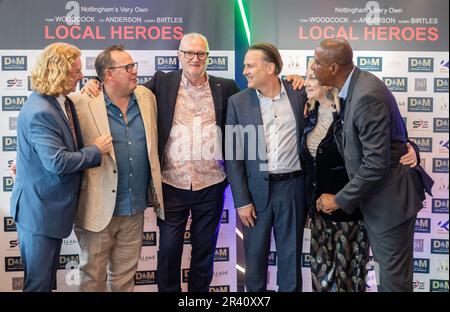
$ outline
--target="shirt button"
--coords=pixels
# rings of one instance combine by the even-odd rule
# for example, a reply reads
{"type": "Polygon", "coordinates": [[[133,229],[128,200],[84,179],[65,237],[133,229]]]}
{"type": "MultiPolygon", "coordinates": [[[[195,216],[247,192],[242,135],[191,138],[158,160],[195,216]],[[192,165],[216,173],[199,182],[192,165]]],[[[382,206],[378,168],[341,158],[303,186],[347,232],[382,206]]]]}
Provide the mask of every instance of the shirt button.
{"type": "Polygon", "coordinates": [[[113,173],[117,173],[117,171],[115,170],[113,170],[113,173]]]}
{"type": "Polygon", "coordinates": [[[131,145],[131,142],[128,142],[129,145],[131,145]]]}
{"type": "Polygon", "coordinates": [[[129,160],[132,161],[132,160],[131,156],[129,160]]]}
{"type": "Polygon", "coordinates": [[[132,175],[132,173],[130,173],[130,178],[132,175]]]}
{"type": "Polygon", "coordinates": [[[116,191],[117,190],[112,190],[112,193],[115,193],[116,191]]]}
{"type": "Polygon", "coordinates": [[[318,150],[319,155],[320,154],[322,153],[322,149],[320,147],[318,150]]]}

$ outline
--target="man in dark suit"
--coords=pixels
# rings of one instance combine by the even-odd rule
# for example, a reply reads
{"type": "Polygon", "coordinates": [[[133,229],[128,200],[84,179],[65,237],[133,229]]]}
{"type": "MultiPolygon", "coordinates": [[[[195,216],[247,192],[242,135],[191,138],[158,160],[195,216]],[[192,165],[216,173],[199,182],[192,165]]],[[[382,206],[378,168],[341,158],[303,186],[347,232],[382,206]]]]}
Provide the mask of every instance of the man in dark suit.
{"type": "Polygon", "coordinates": [[[282,61],[278,50],[271,43],[258,43],[249,48],[244,61],[244,74],[248,81],[249,88],[229,98],[226,125],[226,164],[235,207],[244,226],[245,272],[245,289],[250,292],[265,291],[267,286],[268,257],[270,249],[270,239],[272,228],[275,237],[278,263],[277,283],[279,291],[290,292],[301,291],[302,286],[301,271],[301,259],[303,232],[306,215],[304,185],[299,156],[300,141],[303,131],[303,110],[306,99],[303,89],[295,92],[291,86],[278,78],[282,68],[282,61]]]}
{"type": "Polygon", "coordinates": [[[317,201],[317,208],[328,214],[339,208],[350,214],[359,206],[363,214],[370,242],[375,259],[379,265],[379,291],[412,291],[413,263],[413,239],[417,212],[421,209],[424,198],[424,188],[430,191],[432,183],[423,185],[422,181],[427,178],[421,167],[415,168],[400,165],[399,159],[406,151],[407,134],[395,98],[381,80],[371,73],[363,71],[353,65],[353,52],[349,43],[342,39],[325,39],[315,51],[313,69],[319,82],[323,85],[337,87],[340,91],[339,96],[343,105],[341,110],[343,127],[335,135],[341,151],[350,180],[344,188],[335,195],[323,194],[317,201]]]}
{"type": "Polygon", "coordinates": [[[24,270],[24,291],[51,291],[55,283],[62,238],[68,237],[72,229],[81,181],[81,173],[84,169],[98,166],[101,161],[102,153],[108,153],[111,148],[111,139],[110,135],[98,137],[91,146],[84,147],[78,120],[73,103],[65,96],[76,89],[76,85],[83,76],[81,70],[80,49],[64,43],[54,43],[47,47],[38,58],[31,77],[33,92],[23,106],[18,118],[16,178],[11,198],[11,213],[17,225],[20,249],[24,270]]]}

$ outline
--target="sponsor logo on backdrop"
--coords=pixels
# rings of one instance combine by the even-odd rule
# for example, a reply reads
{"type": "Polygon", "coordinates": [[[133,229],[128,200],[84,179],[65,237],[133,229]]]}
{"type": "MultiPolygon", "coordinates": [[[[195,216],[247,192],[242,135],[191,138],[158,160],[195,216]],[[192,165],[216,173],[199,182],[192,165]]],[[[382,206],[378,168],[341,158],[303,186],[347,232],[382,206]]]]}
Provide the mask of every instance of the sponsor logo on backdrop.
{"type": "Polygon", "coordinates": [[[25,90],[24,78],[13,77],[9,77],[11,78],[6,79],[3,87],[5,91],[6,90],[25,90]]]}
{"type": "Polygon", "coordinates": [[[3,192],[12,192],[13,187],[14,183],[14,179],[13,181],[12,177],[3,177],[3,192]]]}
{"type": "Polygon", "coordinates": [[[382,70],[382,57],[357,57],[357,65],[361,70],[365,70],[375,72],[381,72],[382,70]]]}
{"type": "Polygon", "coordinates": [[[436,264],[436,261],[435,263],[436,265],[433,269],[434,272],[438,274],[443,274],[448,275],[449,271],[449,264],[448,260],[444,259],[438,259],[436,264]]]}
{"type": "Polygon", "coordinates": [[[229,261],[229,248],[227,247],[223,247],[219,248],[216,248],[215,253],[214,261],[217,262],[229,261]]]}
{"type": "Polygon", "coordinates": [[[74,264],[79,264],[79,255],[77,254],[69,254],[65,255],[61,255],[59,256],[58,269],[62,270],[67,268],[67,265],[72,263],[74,264]]]}
{"type": "Polygon", "coordinates": [[[423,273],[428,274],[430,271],[430,260],[425,258],[414,258],[413,263],[413,267],[414,273],[423,273]]]}
{"type": "Polygon", "coordinates": [[[385,84],[389,89],[390,91],[395,92],[407,92],[408,87],[408,83],[407,77],[383,77],[382,79],[385,84]]]}
{"type": "Polygon", "coordinates": [[[424,290],[425,288],[425,282],[421,281],[417,279],[416,278],[413,282],[413,289],[416,290],[424,290]]]}
{"type": "Polygon", "coordinates": [[[137,271],[135,274],[134,279],[134,283],[136,286],[143,285],[155,285],[156,283],[156,270],[151,270],[147,271],[137,271]]]}
{"type": "Polygon", "coordinates": [[[210,286],[209,288],[209,292],[230,292],[230,286],[228,285],[217,285],[215,286],[210,286]]]}
{"type": "Polygon", "coordinates": [[[95,61],[96,57],[88,57],[90,56],[86,57],[86,61],[85,62],[86,66],[86,70],[95,70],[95,61]]]}
{"type": "Polygon", "coordinates": [[[2,96],[2,110],[5,111],[20,111],[23,105],[27,99],[27,96],[2,96]]]}
{"type": "Polygon", "coordinates": [[[302,267],[310,268],[311,266],[311,264],[312,256],[309,254],[302,253],[301,263],[302,267]]]}
{"type": "Polygon", "coordinates": [[[430,292],[449,292],[449,281],[447,280],[441,280],[431,279],[430,282],[430,292]]]}
{"type": "Polygon", "coordinates": [[[222,224],[228,224],[229,222],[229,211],[228,209],[224,209],[222,214],[221,221],[222,224]]]}
{"type": "Polygon", "coordinates": [[[427,152],[431,153],[432,151],[432,138],[428,137],[413,137],[409,139],[418,146],[420,152],[427,152]]]}
{"type": "Polygon", "coordinates": [[[432,212],[435,213],[439,213],[448,214],[449,212],[449,199],[439,198],[432,198],[432,212]]]}
{"type": "Polygon", "coordinates": [[[271,266],[276,266],[277,264],[277,259],[276,252],[274,251],[270,251],[268,257],[268,265],[271,266]]]}
{"type": "Polygon", "coordinates": [[[155,56],[155,70],[170,71],[179,69],[179,61],[177,56],[155,56]]]}
{"type": "Polygon", "coordinates": [[[448,236],[449,230],[449,221],[448,219],[446,220],[441,220],[437,222],[437,231],[436,229],[437,234],[447,234],[448,236]]]}
{"type": "Polygon", "coordinates": [[[28,89],[26,90],[31,91],[32,91],[32,89],[31,76],[28,76],[27,79],[28,85],[28,89]]]}
{"type": "Polygon", "coordinates": [[[190,230],[185,230],[184,235],[184,244],[191,244],[191,234],[190,230]]]}
{"type": "Polygon", "coordinates": [[[449,240],[447,239],[431,239],[431,254],[449,254],[449,240]]]}
{"type": "Polygon", "coordinates": [[[25,56],[3,56],[1,57],[2,63],[2,71],[23,71],[27,70],[27,57],[25,56]]]}
{"type": "Polygon", "coordinates": [[[423,252],[424,250],[424,239],[416,238],[414,238],[413,244],[413,248],[414,252],[423,252]]]}
{"type": "Polygon", "coordinates": [[[412,128],[417,131],[420,130],[428,130],[429,128],[429,122],[426,120],[421,119],[417,119],[412,121],[412,128]]]}
{"type": "Polygon", "coordinates": [[[415,225],[415,232],[418,233],[430,233],[431,231],[431,223],[430,225],[431,219],[429,218],[416,218],[415,225]]]}
{"type": "Polygon", "coordinates": [[[19,117],[8,117],[9,125],[9,129],[10,131],[14,131],[17,130],[17,118],[19,117]]]}
{"type": "Polygon", "coordinates": [[[433,58],[425,57],[409,57],[408,60],[408,72],[430,72],[430,73],[434,72],[434,60],[433,58]]]}
{"type": "Polygon", "coordinates": [[[78,241],[75,239],[63,239],[63,245],[68,247],[69,246],[74,246],[78,244],[78,241]]]}
{"type": "MultiPolygon", "coordinates": [[[[435,173],[449,173],[449,159],[447,158],[433,158],[433,167],[432,172],[435,173]]],[[[447,183],[446,189],[448,189],[448,185],[447,183]]]]}
{"type": "Polygon", "coordinates": [[[440,93],[438,92],[447,93],[449,92],[449,78],[434,78],[434,92],[440,93]]]}
{"type": "MultiPolygon", "coordinates": [[[[301,62],[300,60],[301,56],[297,55],[290,55],[283,59],[283,63],[286,68],[291,69],[300,69],[301,67],[301,62]]],[[[307,62],[306,64],[308,64],[307,62]]]]}
{"type": "Polygon", "coordinates": [[[433,112],[433,98],[431,97],[408,97],[408,109],[407,107],[408,112],[433,112]]]}
{"type": "Polygon", "coordinates": [[[3,136],[2,139],[2,150],[3,152],[7,152],[16,151],[17,149],[17,137],[15,136],[3,136]]]}
{"type": "Polygon", "coordinates": [[[440,141],[439,142],[439,152],[442,153],[448,153],[449,151],[449,140],[442,140],[440,141]]]}
{"type": "Polygon", "coordinates": [[[442,60],[441,59],[439,71],[441,73],[449,73],[449,60],[444,60],[446,59],[442,60]]]}
{"type": "Polygon", "coordinates": [[[184,269],[182,269],[182,282],[184,283],[188,283],[189,279],[189,273],[190,269],[186,268],[184,269]]]}
{"type": "Polygon", "coordinates": [[[14,221],[12,217],[4,217],[4,232],[15,232],[17,231],[15,222],[14,221]]]}
{"type": "Polygon", "coordinates": [[[226,270],[222,271],[215,271],[213,275],[214,275],[214,278],[222,278],[226,276],[228,276],[228,271],[226,270]]]}
{"type": "Polygon", "coordinates": [[[415,86],[414,90],[417,91],[427,91],[427,79],[425,78],[415,78],[414,83],[415,81],[415,86]]]}
{"type": "Polygon", "coordinates": [[[154,76],[138,76],[137,79],[138,79],[138,83],[139,85],[143,85],[150,80],[152,80],[150,79],[154,76]]]}
{"type": "Polygon", "coordinates": [[[14,256],[10,257],[6,257],[4,258],[5,266],[5,271],[8,272],[13,272],[22,271],[24,270],[22,260],[23,259],[19,256],[14,256]]]}
{"type": "Polygon", "coordinates": [[[449,131],[449,118],[434,118],[433,121],[433,132],[438,133],[448,133],[449,131]]]}
{"type": "MultiPolygon", "coordinates": [[[[438,180],[439,181],[435,180],[435,185],[438,191],[441,192],[448,194],[449,190],[449,182],[448,175],[446,178],[441,178],[440,176],[438,180]]],[[[447,174],[448,172],[448,164],[447,166],[447,174]]],[[[448,162],[448,159],[447,160],[448,162]]]]}
{"type": "Polygon", "coordinates": [[[155,255],[150,255],[152,256],[140,256],[140,257],[139,261],[143,263],[149,262],[151,261],[155,261],[155,255]]]}
{"type": "Polygon", "coordinates": [[[143,245],[141,246],[156,246],[157,239],[156,236],[156,232],[152,232],[154,231],[150,232],[143,232],[143,245]]]}
{"type": "Polygon", "coordinates": [[[24,282],[24,277],[12,277],[11,282],[12,280],[12,285],[11,287],[13,291],[18,291],[23,290],[24,282]]]}
{"type": "Polygon", "coordinates": [[[226,56],[210,56],[208,59],[207,67],[206,70],[215,71],[227,71],[228,69],[228,57],[226,56]]]}
{"type": "Polygon", "coordinates": [[[18,239],[13,239],[9,241],[9,249],[12,250],[19,248],[19,243],[18,239]]]}
{"type": "Polygon", "coordinates": [[[97,77],[95,76],[85,76],[80,80],[79,85],[79,87],[80,89],[84,87],[84,86],[89,80],[94,79],[97,77]]]}

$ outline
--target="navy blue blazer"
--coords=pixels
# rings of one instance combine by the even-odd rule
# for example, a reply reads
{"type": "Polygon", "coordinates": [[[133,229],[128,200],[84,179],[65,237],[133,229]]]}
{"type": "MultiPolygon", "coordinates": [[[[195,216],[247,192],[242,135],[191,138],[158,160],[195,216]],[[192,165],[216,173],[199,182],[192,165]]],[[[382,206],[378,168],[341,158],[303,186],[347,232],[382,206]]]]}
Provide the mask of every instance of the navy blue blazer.
{"type": "Polygon", "coordinates": [[[82,171],[87,168],[98,166],[101,161],[101,152],[95,145],[84,148],[76,111],[71,101],[70,103],[73,114],[75,128],[79,150],[75,151],[75,145],[72,137],[68,120],[55,97],[41,95],[33,92],[24,104],[19,114],[17,124],[17,156],[16,160],[17,174],[11,197],[11,214],[17,224],[37,234],[55,238],[64,238],[71,234],[80,186],[82,171]]]}

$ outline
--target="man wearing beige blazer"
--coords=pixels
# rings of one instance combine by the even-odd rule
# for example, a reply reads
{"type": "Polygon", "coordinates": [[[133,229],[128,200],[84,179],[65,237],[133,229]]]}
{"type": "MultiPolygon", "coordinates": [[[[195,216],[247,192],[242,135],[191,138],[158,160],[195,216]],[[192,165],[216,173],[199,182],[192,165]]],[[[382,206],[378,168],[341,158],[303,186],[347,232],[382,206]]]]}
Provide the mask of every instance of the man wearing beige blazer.
{"type": "Polygon", "coordinates": [[[134,278],[141,250],[145,208],[152,205],[158,217],[164,220],[164,214],[160,166],[158,155],[157,111],[155,97],[151,91],[144,87],[137,85],[137,65],[122,46],[111,46],[99,54],[94,63],[98,76],[103,83],[103,92],[97,97],[91,98],[84,94],[78,93],[71,96],[78,114],[83,138],[86,144],[90,144],[100,135],[111,134],[113,141],[113,147],[108,157],[104,157],[101,166],[84,172],[80,194],[77,215],[74,229],[80,245],[80,291],[134,291],[134,278]]]}

